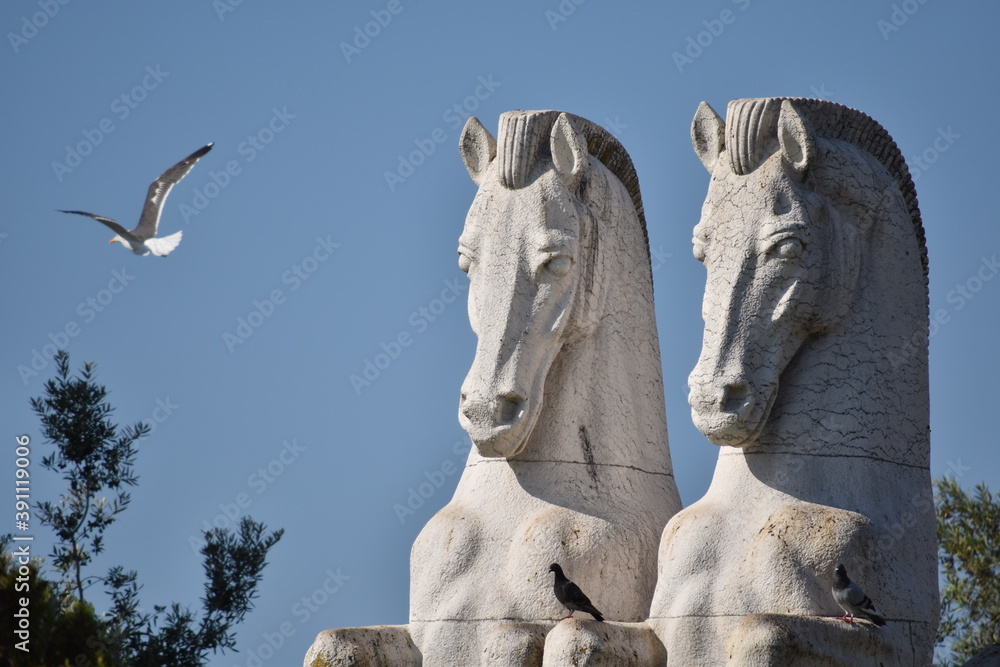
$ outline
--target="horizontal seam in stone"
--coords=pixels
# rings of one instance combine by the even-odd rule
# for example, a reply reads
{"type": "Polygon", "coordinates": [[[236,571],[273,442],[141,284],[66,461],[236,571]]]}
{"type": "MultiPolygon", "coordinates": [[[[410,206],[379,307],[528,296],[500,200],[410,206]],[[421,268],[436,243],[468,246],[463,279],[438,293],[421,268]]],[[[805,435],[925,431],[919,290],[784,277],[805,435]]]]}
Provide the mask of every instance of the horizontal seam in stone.
{"type": "MultiPolygon", "coordinates": [[[[596,462],[592,464],[585,462],[558,460],[518,459],[517,462],[532,463],[542,463],[567,464],[585,466],[605,467],[624,468],[652,475],[656,475],[673,478],[673,472],[660,472],[650,471],[629,465],[609,463],[600,463],[596,462]]],[[[473,466],[484,464],[494,464],[507,462],[507,459],[500,459],[496,460],[484,460],[471,464],[473,466]]]]}
{"type": "MultiPolygon", "coordinates": [[[[502,617],[500,618],[483,618],[471,619],[449,618],[426,620],[417,620],[411,619],[408,623],[426,623],[449,622],[469,623],[486,622],[497,622],[501,621],[506,622],[535,623],[541,624],[544,623],[557,623],[560,619],[527,619],[502,617]]],[[[583,618],[574,620],[585,620],[583,618]]]]}
{"type": "MultiPolygon", "coordinates": [[[[865,459],[888,464],[920,470],[929,470],[929,466],[908,464],[878,457],[866,455],[846,454],[823,454],[808,452],[780,451],[744,451],[743,456],[768,455],[787,454],[801,456],[810,456],[822,458],[850,458],[865,459]]],[[[735,453],[723,455],[736,456],[740,454],[735,453]]]]}
{"type": "MultiPolygon", "coordinates": [[[[667,616],[651,617],[646,621],[659,621],[680,620],[690,618],[732,618],[736,619],[751,615],[764,615],[787,616],[798,618],[805,618],[841,620],[840,616],[799,615],[795,614],[778,612],[748,612],[740,614],[689,614],[681,616],[667,616]]],[[[887,622],[929,624],[929,622],[925,620],[894,618],[882,615],[887,622]]],[[[853,617],[858,620],[866,620],[862,615],[853,617]]]]}

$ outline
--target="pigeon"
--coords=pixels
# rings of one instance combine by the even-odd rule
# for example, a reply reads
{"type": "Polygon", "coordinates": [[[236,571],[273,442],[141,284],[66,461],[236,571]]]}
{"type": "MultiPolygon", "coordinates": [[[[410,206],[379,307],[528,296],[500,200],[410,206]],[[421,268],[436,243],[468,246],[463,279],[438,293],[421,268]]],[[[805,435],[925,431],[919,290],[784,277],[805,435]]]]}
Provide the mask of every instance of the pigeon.
{"type": "Polygon", "coordinates": [[[849,579],[844,565],[839,563],[835,569],[832,584],[832,594],[838,605],[846,612],[839,618],[850,624],[856,615],[865,617],[878,626],[884,626],[886,621],[876,610],[871,600],[860,587],[849,579]]]}
{"type": "Polygon", "coordinates": [[[560,565],[553,563],[548,570],[555,573],[554,588],[554,593],[557,599],[570,613],[563,619],[572,617],[575,611],[581,611],[591,614],[596,621],[604,621],[603,616],[594,606],[589,599],[576,584],[566,578],[560,565]]]}
{"type": "Polygon", "coordinates": [[[188,174],[200,158],[209,152],[214,144],[213,142],[201,148],[171,167],[152,183],[149,188],[138,225],[133,230],[127,230],[113,219],[78,210],[58,210],[61,212],[91,217],[115,231],[116,235],[109,243],[119,242],[137,255],[144,256],[151,253],[158,256],[166,256],[181,242],[182,232],[159,238],[155,238],[164,202],[171,189],[188,174]]]}

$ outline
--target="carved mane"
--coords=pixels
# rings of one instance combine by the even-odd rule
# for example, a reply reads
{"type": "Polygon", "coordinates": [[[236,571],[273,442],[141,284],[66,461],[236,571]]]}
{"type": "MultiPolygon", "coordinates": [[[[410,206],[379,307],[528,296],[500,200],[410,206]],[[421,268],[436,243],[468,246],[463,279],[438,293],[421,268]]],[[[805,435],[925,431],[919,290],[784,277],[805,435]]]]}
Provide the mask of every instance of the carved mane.
{"type": "MultiPolygon", "coordinates": [[[[508,189],[515,189],[523,186],[535,162],[542,157],[550,157],[549,137],[553,123],[562,112],[553,110],[537,111],[515,110],[502,114],[499,121],[497,145],[497,158],[501,184],[508,189]]],[[[622,182],[630,196],[639,219],[648,256],[649,252],[648,234],[637,174],[630,156],[618,140],[605,129],[582,117],[566,113],[577,130],[583,133],[587,141],[588,153],[597,159],[622,182]]]]}
{"type": "Polygon", "coordinates": [[[906,203],[918,242],[926,292],[929,266],[925,237],[914,184],[901,152],[886,130],[876,121],[861,111],[837,103],[819,99],[778,97],[774,98],[753,98],[734,100],[729,103],[727,111],[725,144],[733,173],[747,175],[777,148],[777,123],[782,101],[787,100],[805,117],[820,137],[845,141],[865,151],[883,165],[895,182],[906,203]]]}

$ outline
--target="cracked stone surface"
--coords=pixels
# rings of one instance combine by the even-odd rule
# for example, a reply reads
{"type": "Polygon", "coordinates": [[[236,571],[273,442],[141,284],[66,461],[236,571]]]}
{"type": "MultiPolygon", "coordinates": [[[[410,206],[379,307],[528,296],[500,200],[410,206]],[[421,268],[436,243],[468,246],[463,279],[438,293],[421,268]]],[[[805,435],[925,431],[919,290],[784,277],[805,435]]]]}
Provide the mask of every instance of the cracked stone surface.
{"type": "Polygon", "coordinates": [[[875,654],[884,665],[930,665],[938,616],[935,524],[929,471],[926,252],[912,181],[891,138],[875,121],[855,110],[819,100],[769,98],[731,101],[725,122],[703,102],[691,126],[695,151],[712,176],[701,218],[694,230],[694,253],[707,269],[702,353],[689,379],[693,422],[721,452],[707,495],[672,518],[661,540],[658,583],[648,622],[666,646],[669,665],[867,665],[875,654]],[[843,562],[889,621],[883,629],[840,627],[825,617],[841,614],[829,591],[832,569],[843,562]]]}
{"type": "MultiPolygon", "coordinates": [[[[648,246],[637,179],[629,156],[610,133],[583,118],[554,111],[514,111],[502,115],[497,140],[473,117],[461,135],[460,150],[468,172],[479,188],[459,240],[459,266],[470,275],[469,318],[478,339],[475,359],[460,392],[459,419],[474,445],[452,501],[426,523],[411,551],[410,620],[405,633],[371,630],[399,656],[411,642],[424,666],[510,665],[541,667],[547,634],[566,613],[553,595],[549,564],[558,562],[610,621],[641,623],[647,616],[655,585],[657,549],[665,524],[680,507],[670,461],[648,246]]],[[[660,643],[649,627],[642,633],[610,627],[580,632],[594,658],[624,654],[623,637],[640,636],[644,651],[654,656],[660,643]]],[[[349,654],[337,646],[341,631],[326,631],[321,655],[349,654]]],[[[370,661],[344,664],[383,664],[368,632],[370,661]]],[[[565,625],[576,630],[600,624],[581,618],[565,625]]],[[[558,639],[555,651],[565,654],[568,642],[558,639]]]]}

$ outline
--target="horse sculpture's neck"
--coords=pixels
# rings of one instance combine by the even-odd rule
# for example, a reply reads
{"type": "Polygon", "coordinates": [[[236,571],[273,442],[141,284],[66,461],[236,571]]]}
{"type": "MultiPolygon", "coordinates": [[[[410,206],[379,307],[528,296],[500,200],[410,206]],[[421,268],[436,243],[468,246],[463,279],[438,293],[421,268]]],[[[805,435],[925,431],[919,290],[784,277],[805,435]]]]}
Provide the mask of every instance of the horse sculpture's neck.
{"type": "Polygon", "coordinates": [[[862,456],[903,465],[920,466],[928,465],[927,332],[925,297],[919,264],[911,259],[918,252],[912,234],[889,234],[877,229],[862,247],[863,260],[857,292],[846,320],[833,331],[807,340],[783,374],[778,398],[770,422],[761,436],[761,448],[785,448],[816,455],[862,456]]]}
{"type": "Polygon", "coordinates": [[[529,438],[524,451],[510,463],[530,476],[530,460],[555,460],[586,467],[588,476],[598,486],[605,466],[630,466],[649,473],[670,474],[662,384],[655,324],[652,319],[651,293],[645,292],[650,302],[638,301],[618,284],[608,283],[607,302],[612,312],[606,313],[594,334],[563,346],[546,380],[545,404],[538,425],[529,438]]]}
{"type": "MultiPolygon", "coordinates": [[[[865,291],[877,291],[878,280],[862,292],[851,320],[840,330],[806,342],[784,373],[774,406],[757,444],[742,448],[722,447],[712,491],[731,495],[734,484],[757,497],[786,494],[801,500],[856,510],[871,504],[872,492],[887,480],[911,476],[926,477],[929,458],[928,396],[924,329],[891,318],[870,302],[864,304],[865,291]],[[860,332],[882,331],[871,345],[858,345],[860,332]]],[[[913,500],[900,497],[882,503],[880,512],[897,517],[913,500]]],[[[891,302],[885,302],[884,310],[892,310],[891,302]]]]}

